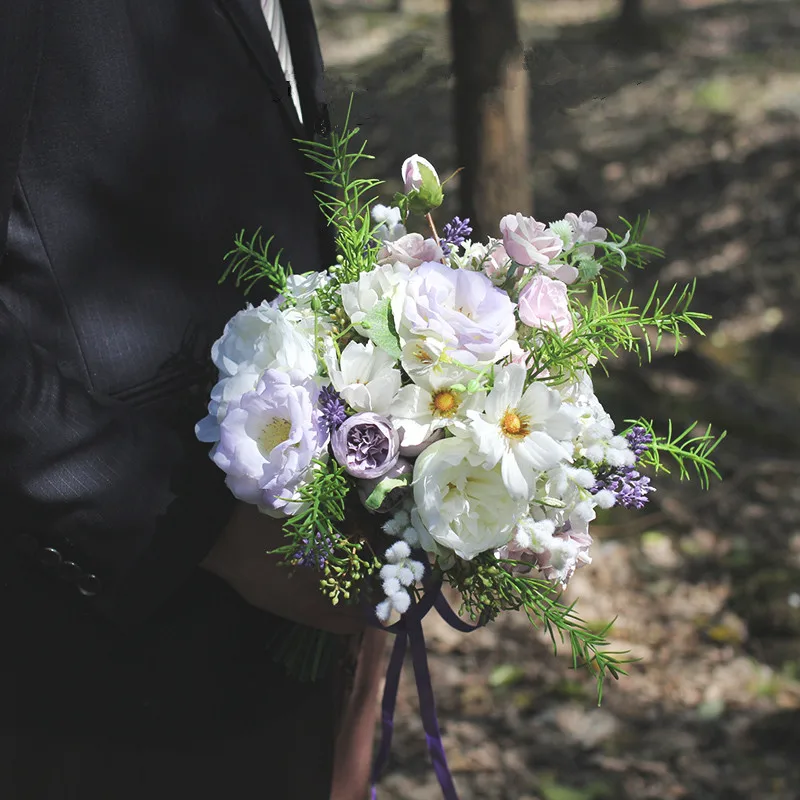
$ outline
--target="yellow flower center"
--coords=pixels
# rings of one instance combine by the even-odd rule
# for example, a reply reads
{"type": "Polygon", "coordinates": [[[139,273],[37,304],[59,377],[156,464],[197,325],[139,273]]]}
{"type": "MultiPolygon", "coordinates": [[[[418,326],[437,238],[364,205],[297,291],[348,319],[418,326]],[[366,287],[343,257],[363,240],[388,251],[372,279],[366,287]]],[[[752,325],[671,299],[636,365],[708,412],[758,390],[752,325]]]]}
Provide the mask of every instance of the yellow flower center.
{"type": "Polygon", "coordinates": [[[418,362],[425,365],[429,365],[433,363],[433,358],[431,354],[421,346],[417,344],[415,351],[414,356],[418,362]]]}
{"type": "Polygon", "coordinates": [[[508,409],[504,415],[500,424],[501,430],[505,436],[516,438],[523,438],[530,433],[529,422],[528,418],[524,416],[520,416],[516,411],[508,409]]]}
{"type": "Polygon", "coordinates": [[[454,415],[460,404],[459,399],[456,394],[448,390],[442,390],[434,394],[433,400],[431,405],[431,409],[434,414],[447,417],[454,415]]]}
{"type": "Polygon", "coordinates": [[[276,418],[266,425],[258,439],[258,442],[262,450],[268,453],[272,451],[278,445],[286,441],[291,430],[291,425],[290,421],[280,418],[276,418]]]}

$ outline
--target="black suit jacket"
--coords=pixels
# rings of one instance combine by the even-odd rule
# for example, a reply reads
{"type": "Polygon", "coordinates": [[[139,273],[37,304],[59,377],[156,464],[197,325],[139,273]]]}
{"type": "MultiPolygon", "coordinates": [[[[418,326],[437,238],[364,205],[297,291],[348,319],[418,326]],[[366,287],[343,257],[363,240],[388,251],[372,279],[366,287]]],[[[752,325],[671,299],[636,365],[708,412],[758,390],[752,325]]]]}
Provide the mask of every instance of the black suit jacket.
{"type": "Polygon", "coordinates": [[[268,640],[269,618],[244,607],[232,593],[196,568],[228,518],[232,504],[221,475],[192,434],[211,386],[210,345],[245,299],[231,283],[217,284],[235,233],[263,226],[297,272],[322,268],[330,263],[329,241],[313,198],[313,187],[293,137],[310,138],[327,125],[321,91],[323,72],[308,0],[282,0],[305,123],[299,123],[258,0],[11,0],[0,4],[0,413],[0,490],[4,520],[0,528],[0,618],[4,639],[0,676],[11,672],[28,719],[39,697],[42,715],[53,717],[54,695],[75,694],[74,707],[83,707],[75,682],[87,687],[122,669],[92,701],[98,708],[117,691],[131,693],[131,705],[159,704],[152,677],[166,663],[181,663],[196,676],[166,678],[172,699],[184,691],[189,716],[193,698],[223,673],[203,672],[210,648],[229,649],[231,663],[247,659],[268,640]]]}

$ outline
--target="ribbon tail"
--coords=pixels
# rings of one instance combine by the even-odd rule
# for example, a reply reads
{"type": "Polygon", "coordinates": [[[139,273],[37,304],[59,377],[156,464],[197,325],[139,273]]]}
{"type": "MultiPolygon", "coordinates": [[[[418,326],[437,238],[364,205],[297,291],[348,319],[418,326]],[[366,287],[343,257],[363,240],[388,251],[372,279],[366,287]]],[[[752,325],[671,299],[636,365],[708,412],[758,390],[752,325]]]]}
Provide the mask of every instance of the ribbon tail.
{"type": "Polygon", "coordinates": [[[408,636],[418,693],[421,717],[426,735],[427,746],[435,772],[445,800],[459,800],[447,761],[438,722],[421,620],[414,620],[408,627],[408,636]]]}
{"type": "Polygon", "coordinates": [[[473,624],[466,622],[459,617],[449,604],[443,593],[439,592],[434,602],[434,606],[442,619],[451,627],[461,632],[468,633],[473,632],[486,624],[486,617],[482,616],[477,624],[473,624]]]}
{"type": "Polygon", "coordinates": [[[394,723],[394,716],[401,672],[406,651],[407,637],[406,632],[398,632],[395,641],[387,670],[382,701],[382,711],[381,715],[382,723],[381,742],[373,765],[371,781],[371,800],[377,800],[377,784],[386,765],[390,754],[394,723]]]}

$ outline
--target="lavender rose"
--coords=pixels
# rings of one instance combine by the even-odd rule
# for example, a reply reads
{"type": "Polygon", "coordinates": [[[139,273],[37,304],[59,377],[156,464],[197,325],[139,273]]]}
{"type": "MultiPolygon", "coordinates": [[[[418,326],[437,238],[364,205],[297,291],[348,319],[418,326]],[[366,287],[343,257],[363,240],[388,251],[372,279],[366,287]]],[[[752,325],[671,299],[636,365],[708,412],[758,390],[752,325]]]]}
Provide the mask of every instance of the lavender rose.
{"type": "Polygon", "coordinates": [[[331,446],[336,459],[350,475],[362,479],[380,478],[389,472],[397,463],[399,456],[399,435],[387,418],[371,412],[362,412],[349,417],[332,435],[331,446]]]}
{"type": "Polygon", "coordinates": [[[403,287],[404,293],[393,298],[393,309],[395,324],[403,347],[409,342],[423,344],[429,339],[437,341],[451,351],[454,359],[471,365],[479,361],[492,361],[498,358],[502,348],[515,330],[514,305],[506,293],[494,286],[484,274],[465,270],[454,270],[440,263],[424,263],[413,272],[403,287]]]}
{"type": "Polygon", "coordinates": [[[519,316],[522,322],[529,327],[541,329],[556,329],[563,338],[573,329],[573,320],[569,309],[566,285],[561,281],[541,275],[535,275],[525,286],[520,294],[518,305],[519,316]]]}

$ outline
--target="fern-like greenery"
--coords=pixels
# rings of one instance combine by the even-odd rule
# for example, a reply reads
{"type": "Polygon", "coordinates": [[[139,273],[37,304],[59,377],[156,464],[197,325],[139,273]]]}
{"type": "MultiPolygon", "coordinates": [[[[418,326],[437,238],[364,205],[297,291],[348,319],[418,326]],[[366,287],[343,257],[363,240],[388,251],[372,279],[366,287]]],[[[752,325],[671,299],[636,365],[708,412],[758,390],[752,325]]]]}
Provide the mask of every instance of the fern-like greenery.
{"type": "Polygon", "coordinates": [[[676,467],[681,480],[690,479],[693,472],[703,489],[709,489],[711,476],[721,478],[719,472],[711,456],[726,436],[726,431],[719,434],[713,433],[710,425],[703,428],[694,422],[679,433],[674,432],[671,420],[667,425],[667,433],[663,436],[656,433],[651,419],[625,420],[633,425],[643,427],[652,437],[652,442],[640,459],[640,466],[652,469],[655,474],[662,473],[669,474],[671,470],[665,461],[664,456],[676,467]]]}
{"type": "Polygon", "coordinates": [[[273,257],[268,254],[274,239],[272,235],[264,242],[261,237],[261,227],[250,238],[246,238],[244,230],[240,231],[235,238],[233,248],[224,256],[227,266],[219,280],[219,284],[234,275],[236,287],[245,285],[245,296],[249,293],[255,283],[263,279],[267,281],[271,290],[278,294],[285,293],[287,285],[287,278],[291,273],[291,265],[282,266],[280,260],[283,250],[279,250],[273,257]]]}

